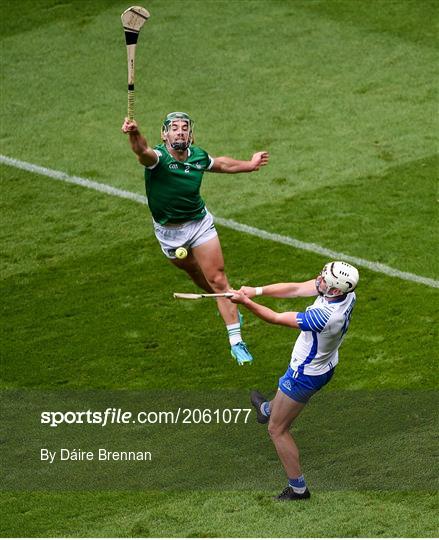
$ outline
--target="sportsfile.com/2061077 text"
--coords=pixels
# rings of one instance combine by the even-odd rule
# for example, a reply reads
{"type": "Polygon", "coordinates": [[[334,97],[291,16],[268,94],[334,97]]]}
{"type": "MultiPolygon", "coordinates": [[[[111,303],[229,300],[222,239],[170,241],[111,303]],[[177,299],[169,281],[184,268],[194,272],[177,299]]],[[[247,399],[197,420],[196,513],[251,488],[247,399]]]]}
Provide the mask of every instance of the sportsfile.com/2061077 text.
{"type": "Polygon", "coordinates": [[[248,423],[251,409],[247,408],[218,408],[214,409],[204,408],[184,408],[180,407],[173,411],[142,411],[135,413],[117,408],[108,408],[103,411],[43,411],[41,414],[41,423],[52,427],[56,427],[61,424],[93,424],[102,426],[120,424],[209,424],[214,423],[235,424],[239,422],[248,423]]]}

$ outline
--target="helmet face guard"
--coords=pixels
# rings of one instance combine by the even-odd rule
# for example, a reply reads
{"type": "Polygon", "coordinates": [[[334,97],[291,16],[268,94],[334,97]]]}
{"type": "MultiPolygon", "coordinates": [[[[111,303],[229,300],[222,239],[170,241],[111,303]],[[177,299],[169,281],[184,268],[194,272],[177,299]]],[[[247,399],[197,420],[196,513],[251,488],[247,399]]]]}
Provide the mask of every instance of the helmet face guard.
{"type": "Polygon", "coordinates": [[[357,269],[351,265],[347,263],[339,261],[335,261],[325,265],[322,271],[316,280],[316,287],[320,295],[329,298],[331,298],[347,294],[355,289],[359,280],[359,274],[357,269]],[[324,279],[326,286],[326,290],[322,291],[320,287],[323,279],[324,279]]]}
{"type": "Polygon", "coordinates": [[[188,140],[171,143],[171,147],[175,150],[180,151],[185,151],[192,144],[193,140],[193,133],[194,123],[188,114],[183,112],[170,112],[166,117],[162,125],[162,138],[165,138],[168,134],[173,121],[181,120],[187,122],[188,126],[188,140]]]}

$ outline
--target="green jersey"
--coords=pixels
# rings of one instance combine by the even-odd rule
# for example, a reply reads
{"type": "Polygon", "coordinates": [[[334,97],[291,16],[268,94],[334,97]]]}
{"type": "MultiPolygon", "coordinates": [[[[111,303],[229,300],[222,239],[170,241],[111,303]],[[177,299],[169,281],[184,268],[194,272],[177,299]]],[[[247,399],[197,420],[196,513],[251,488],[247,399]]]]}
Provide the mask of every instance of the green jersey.
{"type": "Polygon", "coordinates": [[[168,151],[165,144],[159,144],[154,149],[159,159],[155,165],[145,168],[145,182],[148,205],[155,221],[163,225],[169,222],[181,222],[200,219],[206,215],[205,204],[200,194],[200,189],[204,171],[209,169],[213,164],[213,159],[201,148],[191,145],[188,149],[188,158],[183,162],[176,160],[168,151]]]}

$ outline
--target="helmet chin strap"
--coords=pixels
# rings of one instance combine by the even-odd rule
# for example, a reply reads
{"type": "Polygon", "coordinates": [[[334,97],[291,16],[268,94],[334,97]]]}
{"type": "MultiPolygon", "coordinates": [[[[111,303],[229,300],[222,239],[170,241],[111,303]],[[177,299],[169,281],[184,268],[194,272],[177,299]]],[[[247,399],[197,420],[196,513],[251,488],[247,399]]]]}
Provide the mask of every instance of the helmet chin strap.
{"type": "Polygon", "coordinates": [[[189,141],[187,142],[175,142],[171,144],[171,147],[175,150],[179,151],[183,151],[187,150],[190,145],[189,141]]]}
{"type": "MultiPolygon", "coordinates": [[[[335,298],[339,296],[342,296],[343,294],[344,293],[336,294],[330,294],[327,292],[323,295],[327,298],[335,298]]],[[[329,290],[331,290],[330,288],[329,290]]]]}

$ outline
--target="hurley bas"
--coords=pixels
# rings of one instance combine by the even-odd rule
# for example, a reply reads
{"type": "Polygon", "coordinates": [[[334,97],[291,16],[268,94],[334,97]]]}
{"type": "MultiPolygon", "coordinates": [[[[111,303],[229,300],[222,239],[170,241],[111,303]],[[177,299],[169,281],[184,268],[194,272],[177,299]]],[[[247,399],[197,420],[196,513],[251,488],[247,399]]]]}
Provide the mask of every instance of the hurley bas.
{"type": "Polygon", "coordinates": [[[152,461],[152,456],[150,451],[111,451],[104,448],[100,448],[96,451],[87,451],[79,449],[72,449],[62,448],[58,451],[51,451],[48,449],[42,448],[40,451],[40,460],[49,462],[51,465],[55,460],[64,461],[91,461],[95,460],[102,461],[152,461]]]}

